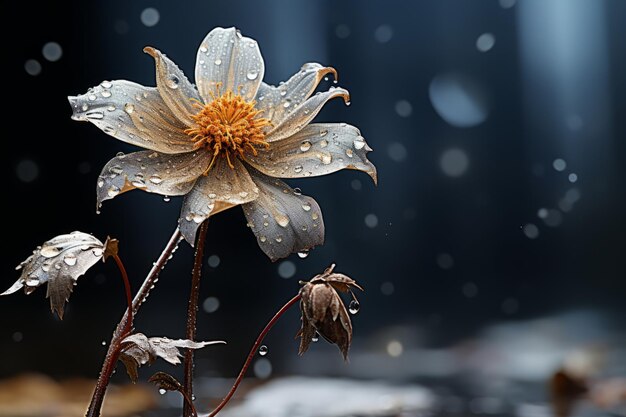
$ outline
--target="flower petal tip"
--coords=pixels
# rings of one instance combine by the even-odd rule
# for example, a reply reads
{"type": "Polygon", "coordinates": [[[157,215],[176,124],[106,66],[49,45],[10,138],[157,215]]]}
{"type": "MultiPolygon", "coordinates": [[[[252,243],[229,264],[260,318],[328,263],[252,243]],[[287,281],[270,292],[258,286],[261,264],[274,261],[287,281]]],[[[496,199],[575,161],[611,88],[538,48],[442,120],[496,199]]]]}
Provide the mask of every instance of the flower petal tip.
{"type": "Polygon", "coordinates": [[[150,46],[147,46],[143,48],[143,52],[147,54],[148,54],[154,58],[158,57],[157,56],[157,54],[156,49],[150,46]]]}

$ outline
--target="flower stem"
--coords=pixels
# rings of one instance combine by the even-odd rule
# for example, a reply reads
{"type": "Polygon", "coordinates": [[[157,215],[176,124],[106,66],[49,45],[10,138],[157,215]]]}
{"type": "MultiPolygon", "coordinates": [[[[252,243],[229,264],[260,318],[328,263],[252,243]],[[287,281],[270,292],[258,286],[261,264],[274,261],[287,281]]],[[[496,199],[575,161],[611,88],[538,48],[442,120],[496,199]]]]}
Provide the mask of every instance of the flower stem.
{"type": "Polygon", "coordinates": [[[273,317],[266,325],[257,338],[251,349],[247,358],[243,365],[241,370],[229,392],[220,403],[207,417],[213,417],[227,404],[234,394],[242,380],[259,348],[264,338],[281,316],[291,307],[301,299],[300,293],[286,303],[273,317]]]}
{"type": "MultiPolygon", "coordinates": [[[[204,249],[208,225],[208,219],[201,224],[199,228],[193,267],[191,287],[188,305],[186,331],[186,339],[194,341],[196,335],[196,331],[199,291],[200,283],[202,272],[204,249]]],[[[181,392],[186,398],[193,399],[193,385],[194,353],[194,349],[187,349],[184,354],[184,369],[183,388],[181,392]]],[[[191,417],[193,414],[193,404],[186,400],[183,407],[183,417],[191,417]]]]}
{"type": "Polygon", "coordinates": [[[122,261],[119,255],[115,254],[113,257],[119,269],[124,283],[127,303],[127,313],[128,317],[125,321],[125,326],[123,331],[123,335],[126,335],[130,332],[134,318],[133,317],[132,296],[130,284],[126,270],[122,261]]]}
{"type": "Polygon", "coordinates": [[[131,304],[132,308],[124,313],[114,332],[107,351],[103,365],[94,390],[90,404],[86,413],[86,417],[99,417],[104,397],[110,378],[117,363],[121,342],[126,333],[125,328],[132,329],[132,323],[131,319],[137,312],[140,307],[146,299],[157,280],[160,272],[175,251],[182,236],[180,231],[177,227],[165,248],[149,272],[133,300],[131,304]]]}

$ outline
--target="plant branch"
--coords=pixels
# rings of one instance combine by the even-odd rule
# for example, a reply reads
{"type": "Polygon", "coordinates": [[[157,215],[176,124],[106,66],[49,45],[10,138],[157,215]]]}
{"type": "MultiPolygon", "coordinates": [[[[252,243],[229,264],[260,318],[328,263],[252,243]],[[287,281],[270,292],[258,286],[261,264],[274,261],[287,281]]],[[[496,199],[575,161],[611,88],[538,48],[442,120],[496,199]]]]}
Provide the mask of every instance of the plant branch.
{"type": "Polygon", "coordinates": [[[125,289],[127,304],[127,313],[128,317],[125,321],[125,327],[124,325],[123,335],[127,335],[130,331],[132,326],[133,320],[133,315],[132,296],[130,284],[126,270],[122,261],[119,255],[115,254],[113,257],[117,265],[123,280],[125,289]]]}
{"type": "MultiPolygon", "coordinates": [[[[186,331],[186,339],[193,341],[196,335],[197,316],[198,306],[199,290],[202,272],[204,249],[209,220],[205,220],[199,228],[193,265],[191,287],[188,305],[186,331]]],[[[183,385],[181,393],[188,399],[193,399],[193,383],[194,353],[194,349],[187,349],[184,354],[184,370],[183,385]]],[[[183,412],[183,417],[191,417],[193,414],[193,405],[189,400],[184,403],[183,412]]]]}
{"type": "Polygon", "coordinates": [[[159,257],[149,272],[132,302],[132,308],[124,313],[114,332],[107,351],[103,365],[85,417],[99,417],[104,397],[110,378],[117,363],[120,351],[121,342],[125,334],[124,330],[128,327],[129,331],[132,327],[132,318],[149,295],[150,291],[158,280],[159,274],[175,251],[182,237],[180,230],[176,228],[169,241],[159,257]]]}
{"type": "Polygon", "coordinates": [[[257,338],[249,353],[247,358],[243,365],[241,370],[229,392],[220,403],[207,417],[213,417],[227,404],[234,394],[242,380],[261,344],[267,334],[282,315],[291,307],[301,299],[300,293],[286,303],[274,316],[266,325],[257,338]]]}

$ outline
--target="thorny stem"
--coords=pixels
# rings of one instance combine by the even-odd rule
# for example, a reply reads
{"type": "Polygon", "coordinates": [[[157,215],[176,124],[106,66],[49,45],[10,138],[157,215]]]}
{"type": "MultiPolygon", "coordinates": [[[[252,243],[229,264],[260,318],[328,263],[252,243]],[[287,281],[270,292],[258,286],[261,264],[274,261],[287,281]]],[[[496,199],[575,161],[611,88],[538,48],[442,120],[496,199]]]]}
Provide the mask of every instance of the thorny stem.
{"type": "MultiPolygon", "coordinates": [[[[208,219],[201,224],[199,228],[193,267],[191,287],[188,305],[186,331],[186,339],[194,341],[196,334],[196,329],[198,305],[199,291],[202,269],[205,242],[208,225],[208,219]]],[[[193,381],[194,353],[194,349],[186,349],[184,356],[184,373],[182,394],[189,399],[193,399],[193,381]]],[[[193,414],[193,404],[189,401],[185,401],[183,408],[183,417],[191,417],[193,414]]]]}
{"type": "Polygon", "coordinates": [[[257,338],[249,353],[247,358],[243,365],[241,370],[229,392],[220,403],[207,417],[214,417],[227,404],[234,394],[242,380],[259,348],[264,338],[281,316],[291,307],[301,299],[300,294],[297,294],[282,307],[266,325],[257,338]]]}
{"type": "Polygon", "coordinates": [[[103,365],[94,390],[90,404],[86,413],[86,417],[99,417],[104,397],[110,378],[117,363],[120,351],[121,342],[125,334],[124,329],[127,327],[132,328],[132,323],[129,319],[132,315],[136,315],[138,310],[148,296],[150,291],[158,279],[159,274],[176,249],[182,237],[180,230],[176,228],[165,248],[147,275],[145,279],[132,302],[132,309],[124,313],[114,332],[107,351],[103,365]]]}
{"type": "Polygon", "coordinates": [[[127,310],[128,319],[125,320],[125,325],[122,334],[126,335],[130,332],[132,325],[133,321],[133,317],[132,296],[130,284],[126,270],[122,261],[119,255],[115,254],[113,257],[120,271],[124,283],[127,302],[128,309],[127,310]]]}

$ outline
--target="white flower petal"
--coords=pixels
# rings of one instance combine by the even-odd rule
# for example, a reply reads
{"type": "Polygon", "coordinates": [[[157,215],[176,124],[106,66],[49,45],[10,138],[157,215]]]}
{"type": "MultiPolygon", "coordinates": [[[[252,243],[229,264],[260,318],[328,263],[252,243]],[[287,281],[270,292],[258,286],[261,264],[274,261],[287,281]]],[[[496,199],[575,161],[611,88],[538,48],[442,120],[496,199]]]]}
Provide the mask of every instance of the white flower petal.
{"type": "Polygon", "coordinates": [[[310,124],[294,135],[279,141],[272,143],[269,150],[260,150],[257,156],[249,155],[245,161],[264,174],[274,177],[287,178],[296,178],[325,175],[343,169],[354,169],[366,172],[376,183],[377,175],[375,166],[368,160],[366,155],[371,149],[367,144],[356,127],[343,123],[326,123],[322,124],[310,124]]]}
{"type": "Polygon", "coordinates": [[[275,142],[291,136],[295,134],[305,127],[319,112],[326,103],[331,99],[338,97],[342,97],[347,104],[349,101],[349,95],[348,91],[342,88],[331,87],[327,92],[318,92],[296,108],[290,113],[277,125],[266,133],[266,140],[269,142],[275,142]]]}
{"type": "Polygon", "coordinates": [[[251,171],[253,179],[260,189],[260,193],[257,199],[242,206],[250,227],[255,235],[260,247],[272,261],[288,256],[292,253],[306,251],[324,242],[324,225],[320,208],[313,198],[306,196],[291,188],[281,180],[269,177],[257,172],[251,171]]]}
{"type": "Polygon", "coordinates": [[[122,141],[148,149],[170,154],[188,152],[193,149],[193,142],[184,132],[185,126],[173,115],[171,110],[164,102],[156,88],[147,87],[125,80],[106,81],[91,89],[85,94],[68,98],[73,111],[72,119],[91,122],[106,133],[122,141]]]}
{"type": "Polygon", "coordinates": [[[325,67],[317,63],[307,63],[301,67],[301,70],[295,74],[288,80],[277,87],[262,83],[255,98],[257,108],[263,112],[263,117],[267,118],[276,126],[281,123],[283,119],[299,105],[309,98],[323,78],[329,74],[333,74],[335,81],[338,77],[335,69],[331,67],[325,67]]]}
{"type": "Polygon", "coordinates": [[[110,160],[103,169],[98,179],[97,190],[97,199],[98,207],[104,201],[115,197],[120,194],[137,188],[149,192],[170,196],[184,195],[190,191],[197,179],[208,167],[211,157],[204,149],[188,153],[173,155],[160,153],[152,151],[141,151],[125,155],[118,156],[110,160]]]}
{"type": "Polygon", "coordinates": [[[241,95],[245,100],[250,101],[254,98],[264,75],[264,63],[257,42],[250,38],[244,37],[234,28],[214,28],[205,38],[200,45],[197,55],[195,73],[196,82],[201,97],[207,102],[212,101],[212,95],[217,92],[216,84],[221,82],[220,90],[221,94],[229,90],[241,95]]]}
{"type": "Polygon", "coordinates": [[[151,47],[147,47],[143,50],[155,59],[157,87],[160,94],[163,100],[180,121],[187,126],[193,126],[193,121],[190,116],[197,113],[198,109],[194,107],[194,102],[200,102],[201,100],[197,91],[193,84],[189,82],[183,71],[178,68],[176,64],[159,51],[151,47]]]}
{"type": "Polygon", "coordinates": [[[210,216],[224,210],[257,199],[260,190],[250,177],[246,167],[235,157],[231,158],[234,169],[230,168],[225,158],[219,156],[215,163],[206,176],[201,176],[191,191],[185,196],[179,221],[179,227],[182,234],[193,247],[197,230],[200,224],[210,216]]]}

